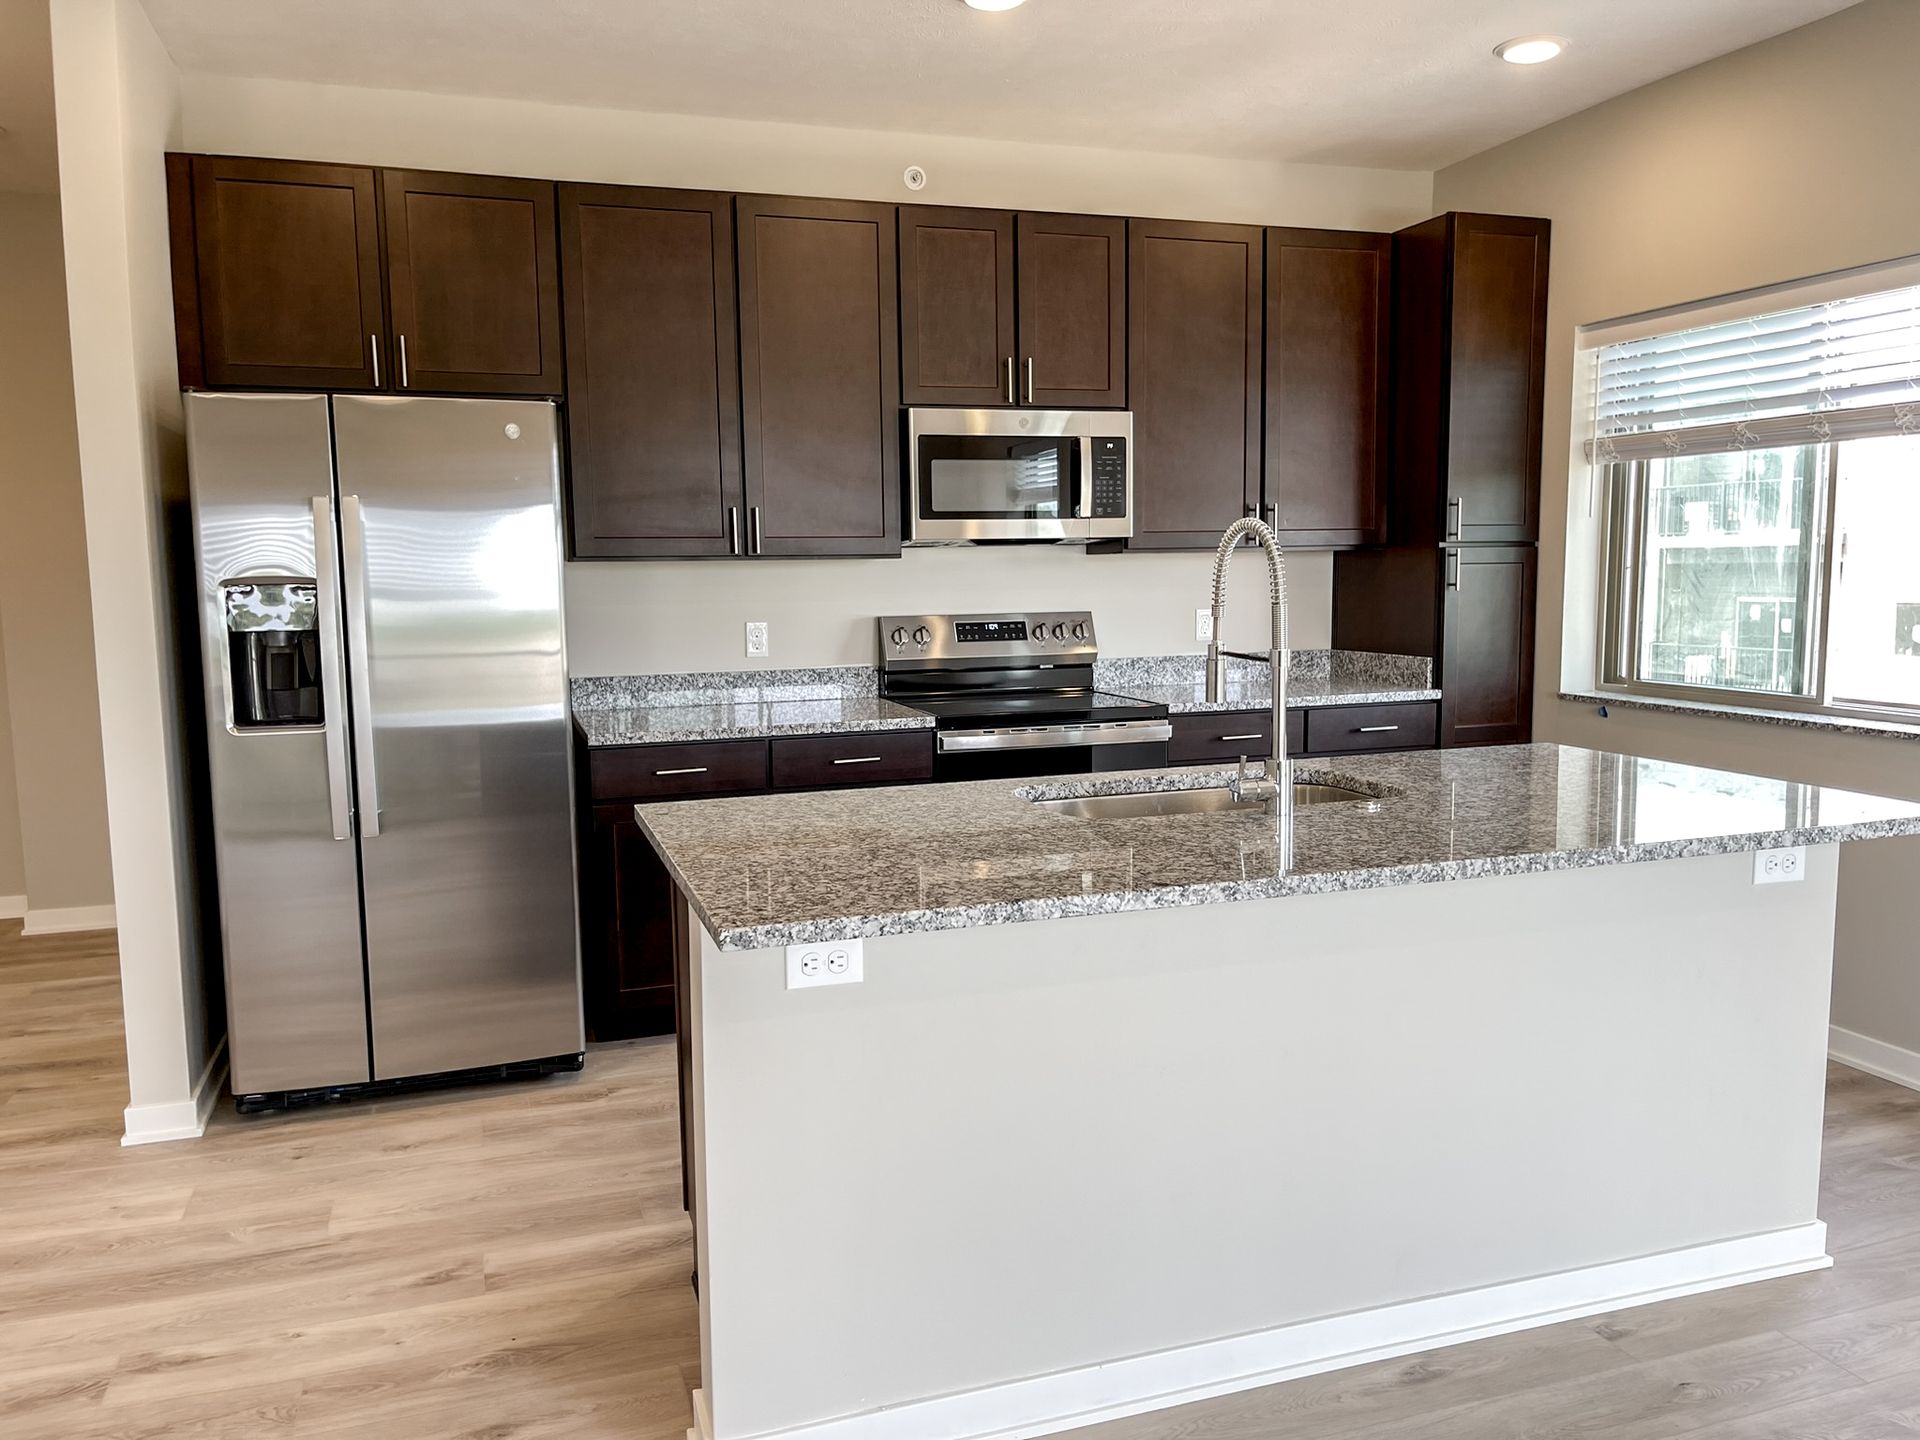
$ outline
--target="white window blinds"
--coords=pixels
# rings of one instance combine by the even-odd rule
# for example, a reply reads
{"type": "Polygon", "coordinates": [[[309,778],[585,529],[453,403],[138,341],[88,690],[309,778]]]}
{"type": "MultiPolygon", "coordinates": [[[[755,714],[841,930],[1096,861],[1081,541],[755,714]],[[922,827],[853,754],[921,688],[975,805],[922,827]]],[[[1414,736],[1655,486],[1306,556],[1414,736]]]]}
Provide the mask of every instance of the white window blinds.
{"type": "Polygon", "coordinates": [[[1602,345],[1594,353],[1594,408],[1588,458],[1603,463],[1920,432],[1920,286],[1909,286],[1602,345]]]}

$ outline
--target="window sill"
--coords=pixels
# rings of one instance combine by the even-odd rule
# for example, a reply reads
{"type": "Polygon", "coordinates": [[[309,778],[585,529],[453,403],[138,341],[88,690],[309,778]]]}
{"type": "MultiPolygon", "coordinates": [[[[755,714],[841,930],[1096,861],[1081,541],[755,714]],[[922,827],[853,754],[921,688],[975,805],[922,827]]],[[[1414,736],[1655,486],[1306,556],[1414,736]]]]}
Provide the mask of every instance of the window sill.
{"type": "Polygon", "coordinates": [[[1645,696],[1620,691],[1559,691],[1559,699],[1575,703],[1685,715],[1703,715],[1763,724],[1920,741],[1920,725],[1808,712],[1645,696]]]}

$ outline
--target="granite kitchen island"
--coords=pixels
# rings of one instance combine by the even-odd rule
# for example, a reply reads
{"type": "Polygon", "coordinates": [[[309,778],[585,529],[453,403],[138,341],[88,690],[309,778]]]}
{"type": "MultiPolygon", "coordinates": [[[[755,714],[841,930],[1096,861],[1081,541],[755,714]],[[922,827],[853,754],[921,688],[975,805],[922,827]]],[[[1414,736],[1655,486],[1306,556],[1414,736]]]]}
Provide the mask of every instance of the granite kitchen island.
{"type": "Polygon", "coordinates": [[[1336,1367],[1830,1263],[1816,1208],[1838,842],[1920,831],[1920,805],[1548,744],[1300,763],[1295,779],[1347,787],[1356,798],[1298,808],[1286,872],[1265,811],[1083,819],[1036,801],[1221,782],[1193,771],[773,796],[637,807],[689,906],[690,1111],[703,1359],[695,1436],[945,1440],[1039,1434],[1336,1367]],[[860,941],[860,983],[788,990],[788,947],[860,941]],[[1756,885],[1756,852],[1807,846],[1794,883],[1756,885]]]}

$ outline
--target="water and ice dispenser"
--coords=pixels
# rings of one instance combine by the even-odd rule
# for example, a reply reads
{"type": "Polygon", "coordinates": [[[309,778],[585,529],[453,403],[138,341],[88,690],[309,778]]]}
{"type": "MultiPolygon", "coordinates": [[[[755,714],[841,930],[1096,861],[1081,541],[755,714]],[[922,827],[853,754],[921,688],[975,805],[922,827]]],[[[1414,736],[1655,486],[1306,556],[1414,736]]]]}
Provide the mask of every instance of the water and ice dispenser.
{"type": "Polygon", "coordinates": [[[234,580],[222,585],[230,667],[231,725],[237,731],[319,726],[324,719],[316,584],[310,581],[234,580]]]}

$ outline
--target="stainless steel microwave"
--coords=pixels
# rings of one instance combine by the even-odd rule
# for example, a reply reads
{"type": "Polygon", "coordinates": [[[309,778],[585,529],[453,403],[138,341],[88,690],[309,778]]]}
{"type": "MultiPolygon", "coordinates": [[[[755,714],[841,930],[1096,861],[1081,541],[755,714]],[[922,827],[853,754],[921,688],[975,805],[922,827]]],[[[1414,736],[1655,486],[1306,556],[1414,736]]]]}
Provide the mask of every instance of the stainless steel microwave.
{"type": "Polygon", "coordinates": [[[905,518],[905,541],[917,544],[1005,541],[1071,542],[1128,537],[1133,533],[1133,418],[1130,412],[914,407],[907,411],[908,491],[905,518]]]}

